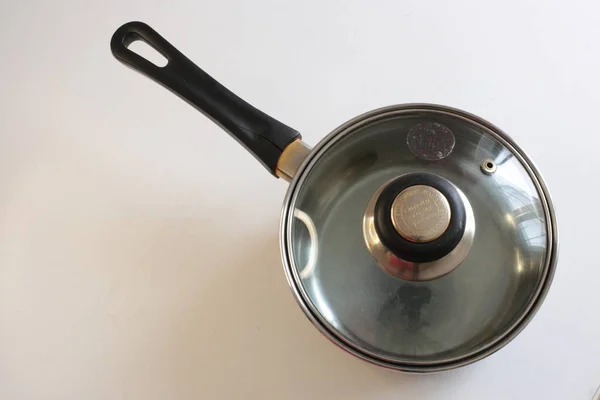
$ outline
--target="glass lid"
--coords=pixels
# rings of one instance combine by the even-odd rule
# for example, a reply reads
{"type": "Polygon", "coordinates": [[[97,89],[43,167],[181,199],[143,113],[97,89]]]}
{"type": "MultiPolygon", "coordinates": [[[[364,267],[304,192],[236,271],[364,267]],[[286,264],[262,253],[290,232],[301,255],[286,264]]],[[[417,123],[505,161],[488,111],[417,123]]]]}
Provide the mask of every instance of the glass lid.
{"type": "Polygon", "coordinates": [[[354,121],[332,134],[317,148],[290,192],[282,230],[288,274],[305,309],[319,325],[340,343],[365,357],[392,364],[425,365],[455,362],[469,358],[498,344],[527,319],[553,270],[553,216],[540,179],[521,153],[501,135],[474,118],[457,111],[443,108],[417,106],[409,108],[385,109],[354,121]]]}

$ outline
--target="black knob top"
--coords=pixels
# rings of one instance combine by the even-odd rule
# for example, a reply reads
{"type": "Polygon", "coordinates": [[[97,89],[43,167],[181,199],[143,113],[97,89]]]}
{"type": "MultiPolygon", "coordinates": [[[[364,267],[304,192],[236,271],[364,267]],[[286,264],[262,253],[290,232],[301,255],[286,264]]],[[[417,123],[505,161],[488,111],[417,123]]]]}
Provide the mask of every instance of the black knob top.
{"type": "MultiPolygon", "coordinates": [[[[465,229],[466,215],[465,208],[458,192],[452,184],[440,176],[429,173],[414,173],[401,176],[390,183],[383,189],[375,205],[374,216],[375,228],[380,240],[390,251],[403,260],[421,263],[435,261],[449,254],[461,240],[465,229]],[[445,231],[440,235],[432,235],[436,238],[430,241],[420,242],[418,240],[410,240],[402,235],[394,225],[392,214],[392,208],[397,197],[408,188],[421,185],[437,190],[445,199],[444,206],[449,206],[450,220],[440,221],[441,224],[447,224],[445,231]]],[[[405,209],[412,215],[420,215],[420,220],[406,221],[407,226],[416,225],[421,221],[425,221],[438,217],[432,214],[430,203],[435,200],[425,198],[405,209]]]]}

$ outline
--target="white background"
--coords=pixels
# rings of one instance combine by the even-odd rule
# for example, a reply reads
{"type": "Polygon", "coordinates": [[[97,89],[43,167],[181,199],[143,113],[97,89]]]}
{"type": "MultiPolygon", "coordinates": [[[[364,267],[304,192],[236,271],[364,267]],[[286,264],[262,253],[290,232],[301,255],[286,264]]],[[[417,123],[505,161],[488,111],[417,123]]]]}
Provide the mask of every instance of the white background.
{"type": "Polygon", "coordinates": [[[126,0],[80,1],[3,0],[0,11],[0,399],[395,399],[590,399],[600,382],[599,214],[600,7],[598,1],[362,1],[190,1],[126,0]],[[339,350],[316,331],[297,306],[284,277],[278,249],[278,218],[287,183],[272,178],[250,155],[202,115],[158,85],[117,63],[109,52],[109,39],[116,28],[130,20],[146,21],[214,77],[253,104],[302,132],[307,143],[314,144],[339,124],[358,114],[385,105],[409,102],[441,103],[470,111],[502,127],[531,155],[547,181],[559,216],[561,255],[552,290],[533,322],[507,347],[485,360],[459,370],[427,376],[406,375],[373,367],[339,350]]]}

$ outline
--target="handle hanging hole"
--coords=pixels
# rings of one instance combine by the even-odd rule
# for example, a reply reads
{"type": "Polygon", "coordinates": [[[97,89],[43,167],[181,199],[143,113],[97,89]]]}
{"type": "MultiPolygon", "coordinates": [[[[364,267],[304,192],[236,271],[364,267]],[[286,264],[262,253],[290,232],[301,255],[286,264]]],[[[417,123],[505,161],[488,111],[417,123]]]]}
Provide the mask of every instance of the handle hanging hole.
{"type": "Polygon", "coordinates": [[[127,47],[129,49],[140,56],[144,58],[158,67],[165,67],[168,63],[168,59],[162,54],[153,47],[141,39],[137,39],[130,43],[127,47]]]}

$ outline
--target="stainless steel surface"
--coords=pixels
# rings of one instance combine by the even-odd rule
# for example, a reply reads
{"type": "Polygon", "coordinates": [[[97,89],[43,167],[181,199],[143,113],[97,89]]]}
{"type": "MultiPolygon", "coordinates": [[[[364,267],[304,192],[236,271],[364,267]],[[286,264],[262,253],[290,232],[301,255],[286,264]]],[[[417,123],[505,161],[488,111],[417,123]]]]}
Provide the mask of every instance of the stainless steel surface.
{"type": "Polygon", "coordinates": [[[432,262],[418,263],[402,260],[386,248],[380,240],[376,231],[374,221],[374,211],[376,202],[381,192],[387,184],[381,187],[370,199],[366,209],[362,227],[365,242],[369,251],[379,265],[387,272],[394,276],[410,281],[423,282],[441,278],[456,269],[466,258],[473,243],[475,231],[475,219],[468,199],[460,189],[456,188],[464,204],[466,215],[465,231],[459,243],[450,253],[438,260],[432,262]]]}
{"type": "Polygon", "coordinates": [[[490,175],[496,172],[497,167],[495,162],[491,159],[487,159],[482,162],[481,167],[481,171],[487,175],[490,175]]]}
{"type": "Polygon", "coordinates": [[[303,163],[292,181],[283,205],[280,237],[286,276],[300,306],[316,327],[331,340],[349,352],[367,361],[390,368],[413,372],[428,372],[450,369],[476,361],[498,350],[518,334],[535,314],[548,290],[554,273],[558,248],[556,218],[542,178],[526,155],[500,130],[482,119],[456,109],[434,105],[417,104],[390,107],[369,112],[342,125],[323,140],[303,163]],[[436,173],[454,183],[470,201],[478,226],[472,249],[460,268],[440,279],[424,283],[410,283],[394,278],[379,268],[364,244],[360,227],[366,204],[376,190],[393,177],[416,170],[436,173]],[[426,161],[406,151],[406,132],[418,123],[431,120],[449,127],[456,137],[456,147],[443,164],[426,161]],[[481,160],[487,158],[502,162],[494,175],[487,177],[480,172],[481,160]],[[315,228],[310,236],[303,224],[294,223],[294,210],[300,210],[310,217],[315,228]],[[311,241],[320,244],[311,274],[301,274],[313,247],[311,241]]]}
{"type": "Polygon", "coordinates": [[[312,149],[306,143],[299,139],[297,139],[291,143],[285,148],[280,157],[277,166],[276,174],[281,178],[289,182],[290,182],[295,175],[297,170],[301,164],[306,158],[312,149]]]}
{"type": "Polygon", "coordinates": [[[449,225],[451,217],[451,210],[448,201],[444,195],[436,189],[430,186],[424,185],[415,185],[404,190],[395,198],[392,204],[390,217],[393,225],[397,232],[408,241],[419,243],[427,243],[439,238],[447,229],[449,225]]]}

